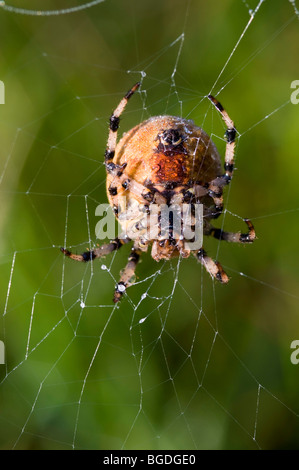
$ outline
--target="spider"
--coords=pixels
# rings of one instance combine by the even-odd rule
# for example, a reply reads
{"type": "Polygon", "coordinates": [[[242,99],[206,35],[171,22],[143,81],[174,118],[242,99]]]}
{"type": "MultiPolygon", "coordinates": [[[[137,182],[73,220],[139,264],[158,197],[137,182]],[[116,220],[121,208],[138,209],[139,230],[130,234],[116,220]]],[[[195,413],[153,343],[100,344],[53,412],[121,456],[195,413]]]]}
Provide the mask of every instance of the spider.
{"type": "Polygon", "coordinates": [[[121,115],[129,100],[141,84],[137,82],[124,96],[110,117],[109,132],[105,157],[105,164],[107,175],[107,195],[116,217],[126,234],[118,237],[103,245],[79,255],[75,254],[64,248],[60,248],[64,255],[74,260],[84,262],[100,258],[120,248],[128,242],[133,241],[133,246],[125,269],[121,272],[120,279],[115,288],[113,302],[118,302],[126,291],[134,282],[134,273],[141,254],[152,244],[151,255],[154,260],[170,259],[177,256],[188,257],[192,252],[212,277],[225,284],[230,280],[219,262],[211,259],[202,246],[195,251],[187,249],[181,236],[176,238],[171,233],[167,239],[152,239],[144,230],[144,224],[152,204],[192,204],[199,203],[203,205],[203,234],[221,240],[237,243],[252,243],[256,237],[253,225],[249,219],[243,219],[248,228],[247,233],[227,232],[213,226],[210,221],[220,216],[223,210],[223,188],[229,184],[233,176],[235,144],[237,132],[233,122],[226,111],[216,98],[210,95],[207,97],[220,113],[227,128],[225,133],[226,145],[224,168],[223,173],[220,155],[210,137],[190,120],[167,115],[152,117],[136,126],[124,135],[117,144],[117,134],[121,115]]]}

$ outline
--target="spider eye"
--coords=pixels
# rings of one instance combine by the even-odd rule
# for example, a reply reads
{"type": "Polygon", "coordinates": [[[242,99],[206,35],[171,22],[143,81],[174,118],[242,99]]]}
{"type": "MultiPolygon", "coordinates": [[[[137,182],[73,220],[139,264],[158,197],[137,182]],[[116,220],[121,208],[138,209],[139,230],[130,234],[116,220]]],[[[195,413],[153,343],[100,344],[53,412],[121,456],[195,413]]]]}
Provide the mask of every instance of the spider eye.
{"type": "Polygon", "coordinates": [[[183,141],[182,136],[178,130],[174,129],[167,129],[169,130],[165,130],[162,134],[159,134],[160,142],[165,146],[178,146],[183,141]]]}

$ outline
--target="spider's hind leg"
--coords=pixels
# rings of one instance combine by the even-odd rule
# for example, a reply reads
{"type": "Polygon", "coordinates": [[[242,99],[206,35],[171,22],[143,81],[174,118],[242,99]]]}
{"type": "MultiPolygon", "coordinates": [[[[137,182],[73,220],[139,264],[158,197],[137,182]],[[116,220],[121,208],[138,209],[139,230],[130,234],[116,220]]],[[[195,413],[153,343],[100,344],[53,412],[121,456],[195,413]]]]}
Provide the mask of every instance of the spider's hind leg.
{"type": "Polygon", "coordinates": [[[140,256],[141,252],[138,248],[134,246],[132,250],[128,259],[127,265],[121,273],[120,280],[116,286],[114,295],[113,302],[116,303],[120,301],[127,288],[127,287],[131,286],[134,282],[134,278],[135,272],[140,256]]]}
{"type": "Polygon", "coordinates": [[[216,228],[209,224],[206,230],[206,235],[210,235],[219,240],[224,240],[228,242],[237,243],[252,243],[256,238],[255,230],[252,222],[248,219],[244,219],[244,221],[248,227],[248,233],[234,232],[226,232],[219,228],[216,228]]]}
{"type": "Polygon", "coordinates": [[[220,263],[216,261],[209,257],[203,248],[197,251],[199,252],[194,253],[197,258],[211,276],[212,277],[224,284],[226,284],[230,281],[227,275],[223,269],[220,263]]]}
{"type": "Polygon", "coordinates": [[[66,256],[76,261],[85,262],[100,258],[105,256],[116,250],[120,249],[122,245],[131,241],[127,238],[115,238],[108,243],[98,247],[93,250],[87,251],[81,254],[75,254],[68,250],[62,247],[61,248],[62,253],[66,256]]]}

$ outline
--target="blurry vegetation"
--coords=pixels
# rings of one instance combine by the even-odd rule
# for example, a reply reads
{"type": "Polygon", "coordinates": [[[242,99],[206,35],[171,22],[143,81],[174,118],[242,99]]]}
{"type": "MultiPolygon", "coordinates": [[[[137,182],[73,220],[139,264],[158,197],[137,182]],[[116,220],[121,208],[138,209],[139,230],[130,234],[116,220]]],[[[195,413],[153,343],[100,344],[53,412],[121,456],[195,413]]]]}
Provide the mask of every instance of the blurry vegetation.
{"type": "MultiPolygon", "coordinates": [[[[258,1],[243,1],[108,0],[97,6],[71,15],[38,18],[0,11],[0,79],[5,83],[6,105],[1,105],[0,198],[0,309],[4,313],[0,338],[6,346],[8,378],[4,366],[0,366],[1,384],[0,445],[4,448],[50,448],[71,448],[76,428],[75,448],[128,449],[239,448],[278,448],[298,448],[298,370],[289,360],[291,340],[298,339],[298,107],[289,103],[291,82],[298,78],[298,20],[288,0],[264,2],[222,74],[219,75],[250,18],[247,5],[254,9],[258,1]],[[253,246],[219,245],[216,240],[205,240],[205,249],[220,260],[232,279],[227,287],[215,284],[193,259],[157,265],[147,253],[138,267],[138,281],[111,317],[114,280],[98,263],[91,266],[65,262],[58,248],[66,243],[79,251],[89,246],[89,236],[94,244],[95,206],[106,201],[104,158],[109,115],[124,93],[142,76],[142,86],[122,116],[120,134],[151,115],[167,113],[187,117],[204,127],[224,155],[223,124],[205,97],[212,89],[235,120],[239,135],[235,176],[226,197],[227,214],[223,222],[226,230],[244,230],[243,216],[253,219],[259,238],[253,246]],[[136,308],[142,294],[149,289],[149,296],[136,308]],[[88,381],[80,399],[83,381],[88,371],[88,381]],[[100,339],[100,345],[89,372],[89,367],[100,339]],[[79,307],[83,299],[87,308],[79,307]]],[[[116,279],[126,260],[129,246],[104,261],[116,279]]],[[[43,0],[43,9],[67,7],[84,2],[43,0]]],[[[39,9],[40,2],[28,0],[10,3],[39,9]]]]}

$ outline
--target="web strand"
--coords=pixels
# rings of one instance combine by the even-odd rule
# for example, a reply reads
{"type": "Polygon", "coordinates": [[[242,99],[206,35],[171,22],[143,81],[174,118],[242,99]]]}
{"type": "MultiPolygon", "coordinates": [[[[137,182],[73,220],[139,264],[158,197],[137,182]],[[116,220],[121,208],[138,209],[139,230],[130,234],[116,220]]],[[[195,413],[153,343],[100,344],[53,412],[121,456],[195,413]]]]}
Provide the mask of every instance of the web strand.
{"type": "Polygon", "coordinates": [[[63,9],[55,10],[33,10],[22,8],[15,7],[7,4],[4,0],[0,1],[0,6],[3,10],[8,12],[22,15],[37,16],[57,16],[75,13],[79,12],[97,5],[105,1],[106,0],[94,0],[90,2],[87,2],[82,5],[77,6],[63,9]]]}

